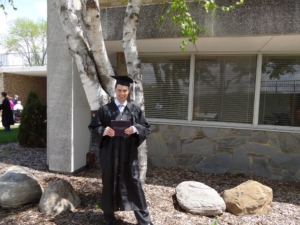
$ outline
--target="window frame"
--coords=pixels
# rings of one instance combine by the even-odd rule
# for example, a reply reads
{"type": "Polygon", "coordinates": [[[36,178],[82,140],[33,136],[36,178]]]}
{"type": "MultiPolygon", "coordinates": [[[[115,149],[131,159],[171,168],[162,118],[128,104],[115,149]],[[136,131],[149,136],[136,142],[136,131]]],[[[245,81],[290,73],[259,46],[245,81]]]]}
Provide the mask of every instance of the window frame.
{"type": "MultiPolygon", "coordinates": [[[[260,94],[261,83],[262,67],[262,63],[263,55],[280,55],[285,56],[300,55],[300,52],[212,52],[203,52],[199,53],[183,53],[190,55],[190,82],[189,86],[188,109],[188,120],[160,119],[153,119],[155,118],[148,119],[149,122],[155,124],[176,125],[193,126],[197,126],[217,128],[241,129],[245,129],[258,130],[268,131],[289,132],[300,133],[300,127],[283,126],[269,125],[258,125],[259,110],[260,94]],[[197,121],[193,120],[193,107],[194,89],[195,67],[196,55],[248,55],[253,54],[257,56],[256,81],[255,85],[254,102],[253,116],[253,120],[252,124],[235,123],[221,122],[201,121],[197,121]]],[[[143,55],[163,55],[167,54],[170,55],[173,53],[152,53],[150,54],[140,54],[143,55]]],[[[174,55],[179,55],[178,53],[174,53],[174,55]]],[[[147,117],[147,111],[146,114],[147,117]]]]}

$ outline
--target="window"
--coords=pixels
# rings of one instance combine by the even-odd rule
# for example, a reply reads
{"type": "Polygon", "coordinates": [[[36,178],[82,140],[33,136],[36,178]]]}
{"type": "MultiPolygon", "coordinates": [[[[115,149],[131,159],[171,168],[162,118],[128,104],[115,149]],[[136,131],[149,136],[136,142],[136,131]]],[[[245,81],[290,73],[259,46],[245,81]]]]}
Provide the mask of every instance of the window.
{"type": "Polygon", "coordinates": [[[263,55],[262,73],[261,82],[259,116],[259,124],[263,124],[287,126],[300,126],[300,56],[285,56],[263,55]]]}
{"type": "Polygon", "coordinates": [[[190,55],[186,56],[142,56],[141,59],[142,64],[141,66],[143,77],[143,83],[145,103],[145,110],[147,118],[174,119],[183,120],[187,120],[188,110],[189,81],[190,71],[190,55]]]}
{"type": "Polygon", "coordinates": [[[204,121],[230,122],[235,123],[244,123],[253,124],[253,119],[254,95],[255,89],[256,65],[257,58],[256,55],[251,56],[247,55],[205,56],[196,55],[195,70],[194,97],[193,112],[193,120],[204,121]]]}

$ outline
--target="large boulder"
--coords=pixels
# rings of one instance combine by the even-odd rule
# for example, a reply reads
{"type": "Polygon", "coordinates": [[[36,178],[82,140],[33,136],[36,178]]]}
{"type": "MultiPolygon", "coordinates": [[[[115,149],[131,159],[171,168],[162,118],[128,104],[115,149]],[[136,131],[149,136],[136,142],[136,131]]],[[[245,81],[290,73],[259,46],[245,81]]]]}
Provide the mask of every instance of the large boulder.
{"type": "Polygon", "coordinates": [[[57,180],[50,183],[44,192],[40,200],[39,207],[40,211],[45,215],[57,215],[74,209],[78,206],[79,206],[81,202],[79,197],[76,193],[72,186],[68,181],[62,179],[58,180],[57,180]]]}
{"type": "Polygon", "coordinates": [[[271,188],[261,184],[261,183],[252,180],[248,180],[234,188],[225,191],[221,194],[226,204],[226,211],[230,212],[236,215],[257,214],[268,214],[271,209],[271,204],[273,196],[273,193],[271,188]]]}
{"type": "Polygon", "coordinates": [[[0,206],[3,208],[16,208],[28,203],[38,202],[42,194],[43,190],[42,186],[40,185],[38,181],[28,169],[18,166],[13,166],[8,169],[4,175],[0,177],[0,206]]]}
{"type": "Polygon", "coordinates": [[[193,181],[186,181],[179,184],[176,188],[176,195],[179,206],[189,213],[198,214],[208,216],[213,216],[222,214],[225,210],[226,206],[224,201],[217,192],[217,191],[202,183],[193,181]]]}

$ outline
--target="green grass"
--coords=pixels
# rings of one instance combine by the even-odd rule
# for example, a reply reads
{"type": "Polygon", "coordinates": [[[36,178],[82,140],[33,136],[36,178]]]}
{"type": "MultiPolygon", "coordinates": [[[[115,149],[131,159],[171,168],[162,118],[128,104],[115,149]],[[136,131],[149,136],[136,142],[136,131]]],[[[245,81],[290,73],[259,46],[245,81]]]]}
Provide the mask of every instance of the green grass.
{"type": "Polygon", "coordinates": [[[4,127],[0,127],[0,144],[3,143],[16,142],[18,139],[19,126],[17,125],[13,126],[11,126],[11,130],[10,132],[6,132],[4,131],[4,127]]]}

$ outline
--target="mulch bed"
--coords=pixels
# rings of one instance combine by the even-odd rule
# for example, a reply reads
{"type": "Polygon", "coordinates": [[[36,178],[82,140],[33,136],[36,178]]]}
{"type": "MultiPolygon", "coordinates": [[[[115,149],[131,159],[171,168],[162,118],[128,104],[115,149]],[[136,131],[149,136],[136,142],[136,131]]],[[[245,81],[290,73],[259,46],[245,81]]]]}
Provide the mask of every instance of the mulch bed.
{"type": "MultiPolygon", "coordinates": [[[[144,188],[151,218],[154,225],[203,225],[210,224],[216,218],[190,214],[183,211],[176,203],[175,188],[178,184],[184,181],[199,181],[213,188],[220,193],[225,190],[235,187],[245,181],[252,179],[270,187],[273,189],[273,196],[272,209],[269,215],[256,215],[236,216],[230,213],[226,212],[217,218],[217,224],[236,225],[272,224],[277,225],[296,225],[300,224],[300,184],[295,182],[287,182],[273,181],[259,177],[227,174],[218,175],[167,168],[148,167],[147,178],[144,188]]],[[[30,204],[16,209],[0,209],[0,225],[41,224],[50,225],[68,225],[72,224],[89,225],[95,224],[100,225],[104,223],[103,213],[100,207],[102,180],[101,179],[101,170],[96,166],[93,168],[85,170],[75,175],[66,175],[50,172],[46,164],[46,149],[36,149],[22,148],[16,143],[0,144],[0,176],[4,174],[9,167],[16,165],[27,167],[39,181],[45,189],[50,182],[59,179],[64,179],[70,182],[78,194],[82,201],[80,207],[71,212],[55,216],[43,216],[38,209],[38,203],[34,204],[30,204]]],[[[117,225],[130,225],[137,224],[133,212],[116,212],[117,225]]]]}

